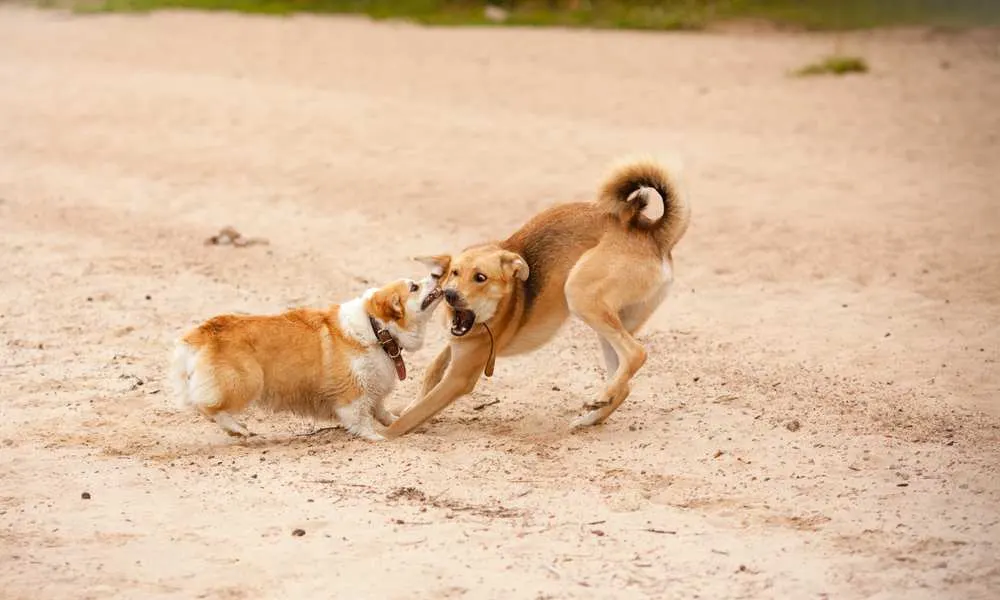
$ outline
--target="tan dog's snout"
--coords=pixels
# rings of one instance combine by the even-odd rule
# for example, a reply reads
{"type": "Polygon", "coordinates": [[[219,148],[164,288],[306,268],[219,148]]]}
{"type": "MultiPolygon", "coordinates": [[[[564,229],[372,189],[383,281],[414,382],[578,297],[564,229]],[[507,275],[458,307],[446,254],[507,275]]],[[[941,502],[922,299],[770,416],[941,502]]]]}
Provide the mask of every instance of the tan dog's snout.
{"type": "Polygon", "coordinates": [[[444,289],[444,294],[446,302],[453,308],[464,308],[466,303],[459,292],[453,288],[444,289]]]}
{"type": "Polygon", "coordinates": [[[467,303],[462,294],[453,288],[448,288],[443,291],[445,299],[452,311],[452,324],[451,331],[452,335],[459,337],[463,336],[469,332],[476,322],[477,316],[475,312],[467,308],[467,303]]]}

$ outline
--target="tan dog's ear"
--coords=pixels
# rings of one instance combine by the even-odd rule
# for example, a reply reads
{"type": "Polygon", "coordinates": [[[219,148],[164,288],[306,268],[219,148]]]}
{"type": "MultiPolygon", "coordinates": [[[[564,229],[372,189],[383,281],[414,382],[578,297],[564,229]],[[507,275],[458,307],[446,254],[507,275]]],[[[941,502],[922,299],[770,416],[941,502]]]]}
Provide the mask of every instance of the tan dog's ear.
{"type": "Polygon", "coordinates": [[[513,276],[522,281],[526,281],[530,275],[529,268],[525,260],[519,255],[513,252],[505,251],[501,256],[501,266],[504,272],[508,277],[513,276]]]}
{"type": "Polygon", "coordinates": [[[436,279],[440,279],[448,272],[452,258],[448,255],[437,255],[433,256],[424,256],[414,257],[415,260],[427,266],[431,269],[431,275],[436,279]]]}

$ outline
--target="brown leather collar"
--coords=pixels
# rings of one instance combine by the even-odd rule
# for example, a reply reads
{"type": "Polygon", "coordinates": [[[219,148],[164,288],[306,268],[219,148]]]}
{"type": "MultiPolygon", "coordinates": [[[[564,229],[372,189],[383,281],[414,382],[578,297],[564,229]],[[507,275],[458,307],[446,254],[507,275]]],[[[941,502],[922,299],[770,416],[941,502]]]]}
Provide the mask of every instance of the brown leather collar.
{"type": "Polygon", "coordinates": [[[373,317],[369,316],[371,326],[378,342],[386,353],[394,363],[398,379],[401,381],[406,379],[406,367],[403,359],[401,355],[401,348],[398,342],[387,329],[381,328],[373,317]]]}

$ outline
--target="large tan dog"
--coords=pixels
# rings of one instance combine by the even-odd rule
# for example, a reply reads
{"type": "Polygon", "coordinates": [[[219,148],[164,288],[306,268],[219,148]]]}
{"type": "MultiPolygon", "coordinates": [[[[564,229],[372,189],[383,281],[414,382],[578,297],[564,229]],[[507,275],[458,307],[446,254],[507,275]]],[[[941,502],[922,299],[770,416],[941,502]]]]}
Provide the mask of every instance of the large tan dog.
{"type": "Polygon", "coordinates": [[[423,258],[441,278],[450,320],[450,344],[435,359],[424,378],[422,394],[386,431],[386,437],[396,437],[412,430],[460,397],[473,391],[481,374],[492,375],[494,358],[529,352],[548,342],[572,312],[598,333],[609,381],[596,403],[588,406],[592,410],[572,423],[576,427],[602,423],[629,396],[631,379],[646,361],[646,351],[633,336],[663,300],[673,279],[671,250],[688,228],[690,209],[685,197],[665,168],[649,159],[627,162],[613,171],[602,186],[596,202],[560,204],[539,214],[506,240],[471,247],[456,255],[423,258]]]}
{"type": "Polygon", "coordinates": [[[323,310],[302,308],[275,315],[254,316],[224,315],[210,319],[181,337],[176,346],[170,375],[179,400],[197,410],[232,436],[253,435],[233,417],[252,403],[274,411],[285,411],[316,419],[337,420],[353,434],[372,440],[383,439],[379,431],[396,419],[384,406],[383,400],[406,375],[401,350],[414,351],[422,346],[427,322],[443,296],[436,278],[427,277],[422,281],[400,280],[380,288],[368,289],[361,297],[323,310]]]}

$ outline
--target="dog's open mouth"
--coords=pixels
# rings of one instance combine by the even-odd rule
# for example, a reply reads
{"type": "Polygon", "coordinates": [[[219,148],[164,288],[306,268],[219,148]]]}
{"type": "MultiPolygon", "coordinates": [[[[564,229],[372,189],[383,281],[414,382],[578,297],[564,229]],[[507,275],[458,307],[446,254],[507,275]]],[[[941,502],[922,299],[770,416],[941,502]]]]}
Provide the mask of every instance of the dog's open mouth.
{"type": "Polygon", "coordinates": [[[441,288],[437,288],[428,293],[428,295],[424,299],[421,304],[421,311],[427,310],[432,304],[443,296],[443,291],[441,288]]]}
{"type": "Polygon", "coordinates": [[[451,331],[452,335],[459,337],[466,335],[472,328],[475,323],[476,317],[475,313],[471,310],[452,307],[453,315],[451,331]]]}

